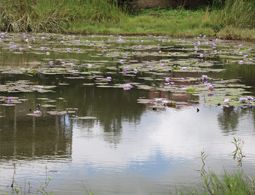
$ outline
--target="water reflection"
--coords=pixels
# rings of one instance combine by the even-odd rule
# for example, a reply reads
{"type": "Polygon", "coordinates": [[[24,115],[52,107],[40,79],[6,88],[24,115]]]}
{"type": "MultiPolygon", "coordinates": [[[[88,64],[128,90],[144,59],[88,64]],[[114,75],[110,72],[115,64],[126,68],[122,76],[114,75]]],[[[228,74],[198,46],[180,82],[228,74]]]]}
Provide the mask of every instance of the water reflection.
{"type": "Polygon", "coordinates": [[[29,101],[13,107],[0,107],[0,112],[3,117],[1,119],[1,133],[0,131],[1,146],[0,153],[3,158],[32,158],[37,157],[46,158],[56,155],[56,158],[63,157],[71,157],[72,133],[73,126],[83,127],[85,131],[92,131],[95,125],[99,124],[105,132],[104,136],[104,140],[110,143],[118,144],[121,138],[122,124],[125,121],[132,123],[138,124],[140,120],[141,115],[145,110],[144,105],[137,105],[137,99],[146,93],[136,91],[124,93],[119,89],[101,89],[94,87],[82,87],[80,82],[75,85],[60,88],[56,93],[46,96],[54,99],[60,97],[64,98],[66,103],[63,106],[58,103],[58,108],[78,108],[77,116],[94,116],[98,119],[94,121],[73,120],[69,115],[63,116],[50,116],[43,112],[43,117],[39,118],[26,116],[30,108],[34,108],[39,102],[38,98],[43,97],[36,94],[27,94],[22,97],[27,97],[29,101]]]}
{"type": "MultiPolygon", "coordinates": [[[[131,123],[139,123],[141,115],[145,110],[144,106],[137,104],[137,99],[146,95],[146,92],[140,91],[136,91],[124,92],[120,89],[102,89],[94,87],[82,87],[77,85],[70,87],[64,88],[64,94],[61,89],[61,92],[68,102],[70,102],[69,106],[79,108],[78,114],[82,116],[94,116],[97,118],[105,133],[107,133],[107,137],[105,137],[105,140],[117,144],[121,138],[122,126],[123,121],[127,121],[131,123]],[[74,98],[77,101],[73,101],[74,98]]],[[[88,127],[93,127],[93,122],[90,123],[82,121],[78,121],[80,125],[89,126],[86,128],[91,129],[88,127]]]]}
{"type": "MultiPolygon", "coordinates": [[[[225,72],[224,70],[223,76],[225,79],[229,79],[236,78],[241,79],[242,82],[249,86],[251,86],[255,87],[255,76],[254,78],[255,72],[255,66],[253,65],[248,65],[229,64],[224,66],[224,67],[226,70],[225,72]]],[[[255,92],[254,90],[253,88],[253,92],[255,92]]]]}
{"type": "Polygon", "coordinates": [[[218,114],[218,120],[219,124],[222,129],[224,133],[228,133],[234,131],[238,130],[237,129],[238,124],[239,120],[239,113],[233,108],[224,108],[223,111],[218,114]]]}
{"type": "Polygon", "coordinates": [[[71,120],[64,117],[46,117],[40,118],[21,116],[17,114],[17,107],[10,108],[6,107],[1,107],[1,110],[4,117],[0,119],[1,123],[0,140],[0,154],[2,159],[27,159],[50,158],[71,158],[72,135],[72,131],[71,126],[66,125],[66,120],[71,120]]]}
{"type": "MultiPolygon", "coordinates": [[[[81,179],[77,179],[77,172],[87,179],[94,190],[101,192],[110,188],[114,184],[103,180],[111,176],[116,184],[121,181],[133,187],[137,185],[131,182],[134,177],[136,181],[141,175],[143,185],[153,186],[159,193],[161,185],[165,191],[169,191],[164,184],[169,182],[173,185],[183,182],[183,177],[188,178],[184,181],[189,183],[190,178],[195,179],[197,175],[194,169],[200,167],[198,159],[200,153],[203,149],[215,162],[211,164],[217,171],[217,164],[224,159],[225,166],[235,166],[229,159],[229,155],[233,150],[231,143],[232,137],[223,135],[233,134],[245,138],[245,144],[252,146],[254,125],[250,122],[255,118],[254,110],[223,110],[218,107],[207,107],[200,106],[200,112],[196,113],[196,107],[190,107],[177,110],[168,108],[164,111],[157,111],[147,110],[144,105],[137,104],[137,97],[148,97],[152,94],[137,90],[125,92],[120,89],[104,89],[93,87],[82,86],[79,81],[70,86],[60,87],[55,92],[46,96],[55,100],[59,97],[66,99],[65,103],[56,102],[59,108],[72,107],[78,107],[78,116],[95,116],[97,120],[86,121],[82,120],[73,120],[70,115],[53,117],[45,114],[42,118],[35,118],[26,116],[30,107],[34,107],[40,101],[37,99],[47,95],[33,93],[19,96],[28,98],[28,101],[15,107],[0,107],[0,113],[5,117],[0,119],[0,154],[5,166],[4,178],[13,175],[13,167],[10,159],[21,163],[21,160],[30,161],[25,163],[21,166],[16,164],[16,179],[21,182],[25,178],[30,178],[30,167],[26,167],[25,164],[36,165],[45,164],[37,160],[50,160],[47,164],[48,168],[55,177],[54,189],[61,189],[61,191],[78,189],[82,190],[80,185],[81,179]],[[58,165],[57,161],[63,161],[65,165],[58,165]],[[251,138],[246,138],[243,134],[249,134],[251,138]],[[64,181],[63,185],[56,181],[64,181]],[[71,181],[77,181],[70,186],[71,181]],[[101,181],[105,185],[98,185],[101,181]],[[59,174],[54,174],[56,169],[59,174]]],[[[35,174],[42,171],[44,167],[38,167],[31,170],[35,174]]],[[[247,153],[251,153],[249,148],[247,153]]]]}
{"type": "MultiPolygon", "coordinates": [[[[181,106],[180,109],[166,108],[162,111],[150,109],[142,104],[137,104],[137,98],[147,98],[164,97],[182,102],[190,100],[199,101],[199,96],[183,95],[177,96],[173,93],[138,90],[125,91],[114,88],[101,88],[93,86],[83,86],[85,80],[79,81],[66,80],[65,76],[45,75],[31,76],[0,74],[0,83],[12,80],[27,79],[32,80],[37,84],[57,85],[53,93],[2,94],[0,95],[17,96],[28,100],[13,107],[0,106],[0,136],[0,187],[6,191],[10,191],[10,184],[15,170],[17,182],[21,183],[25,180],[35,182],[42,181],[45,175],[44,171],[46,166],[53,178],[51,189],[55,190],[56,194],[81,194],[84,190],[84,183],[90,186],[91,190],[97,194],[147,194],[151,193],[155,194],[166,193],[177,185],[190,185],[196,183],[199,179],[199,174],[196,170],[200,168],[199,156],[201,151],[205,151],[208,156],[208,163],[211,169],[222,173],[222,168],[235,169],[235,163],[230,155],[234,148],[231,143],[234,135],[246,141],[244,151],[247,156],[245,160],[247,173],[254,172],[254,162],[255,110],[232,109],[223,109],[219,107],[194,104],[181,106]],[[51,109],[43,109],[43,116],[39,118],[26,116],[30,109],[34,109],[37,104],[47,104],[39,98],[48,98],[58,111],[62,111],[68,108],[78,108],[77,116],[94,116],[97,120],[80,120],[69,114],[64,116],[50,116],[45,112],[51,109]],[[67,82],[70,86],[58,86],[59,82],[67,82]]],[[[19,54],[1,53],[0,60],[2,65],[31,65],[33,61],[38,61],[42,64],[58,58],[75,59],[70,61],[80,64],[87,62],[104,65],[103,70],[108,71],[116,69],[107,69],[107,64],[116,64],[122,57],[126,63],[151,63],[152,71],[155,75],[149,81],[144,80],[145,84],[153,82],[159,87],[166,76],[152,69],[156,65],[165,66],[160,60],[167,59],[181,67],[189,66],[191,61],[192,66],[207,66],[205,59],[198,59],[190,40],[182,45],[177,41],[176,46],[160,46],[160,41],[147,39],[148,49],[139,49],[138,43],[131,38],[127,38],[127,45],[112,45],[114,37],[104,37],[100,39],[91,37],[87,39],[96,39],[93,43],[86,42],[87,46],[77,45],[70,41],[68,47],[80,46],[82,53],[64,53],[65,49],[56,47],[54,43],[45,43],[45,46],[53,47],[45,60],[45,52],[36,47],[29,53],[19,54]],[[130,46],[129,50],[124,50],[125,46],[130,46]],[[128,51],[125,55],[121,51],[128,51]]],[[[228,64],[224,73],[213,73],[215,78],[220,77],[229,79],[238,78],[247,85],[254,86],[254,67],[228,64]]],[[[168,76],[177,77],[200,77],[204,72],[195,71],[187,72],[183,68],[183,72],[167,72],[168,76]]],[[[213,69],[222,68],[223,64],[220,60],[220,54],[207,59],[214,65],[213,69]]],[[[125,76],[114,82],[129,82],[134,80],[125,76]]],[[[201,52],[205,55],[210,51],[205,50],[201,52]]],[[[117,77],[119,69],[113,74],[117,77]]],[[[182,81],[182,88],[187,85],[182,81]]],[[[150,72],[140,76],[148,76],[150,72]]],[[[254,92],[252,87],[249,91],[254,92]]]]}

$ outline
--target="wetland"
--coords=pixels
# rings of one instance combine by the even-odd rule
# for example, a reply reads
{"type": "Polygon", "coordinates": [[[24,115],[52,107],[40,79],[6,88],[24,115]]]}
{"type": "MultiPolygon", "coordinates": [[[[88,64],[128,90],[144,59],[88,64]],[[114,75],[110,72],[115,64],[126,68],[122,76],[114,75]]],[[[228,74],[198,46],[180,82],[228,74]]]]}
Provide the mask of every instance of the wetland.
{"type": "Polygon", "coordinates": [[[39,194],[45,191],[57,194],[81,194],[93,192],[95,194],[166,194],[173,193],[180,188],[189,188],[201,184],[200,172],[201,164],[200,154],[204,151],[207,155],[207,167],[219,174],[223,174],[225,170],[233,172],[241,168],[231,154],[235,149],[233,137],[244,141],[243,152],[245,156],[242,160],[242,168],[245,173],[254,176],[255,156],[254,152],[255,124],[255,43],[241,41],[230,41],[207,37],[203,35],[193,38],[172,38],[168,36],[68,35],[54,34],[0,33],[0,193],[13,193],[18,190],[28,194],[39,194]]]}

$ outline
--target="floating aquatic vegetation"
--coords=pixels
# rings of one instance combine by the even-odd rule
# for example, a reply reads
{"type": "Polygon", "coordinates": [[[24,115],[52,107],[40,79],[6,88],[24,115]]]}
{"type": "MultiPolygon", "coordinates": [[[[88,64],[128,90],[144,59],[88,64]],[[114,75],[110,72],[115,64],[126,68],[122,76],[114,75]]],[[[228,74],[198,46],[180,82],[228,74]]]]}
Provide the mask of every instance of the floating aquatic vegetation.
{"type": "Polygon", "coordinates": [[[67,111],[49,111],[46,113],[52,116],[62,116],[67,114],[67,111]]]}
{"type": "Polygon", "coordinates": [[[77,114],[78,110],[78,108],[67,108],[65,109],[68,114],[77,114]]]}
{"type": "Polygon", "coordinates": [[[126,90],[131,90],[133,88],[132,84],[128,83],[122,85],[123,89],[123,90],[128,91],[126,90]]]}
{"type": "Polygon", "coordinates": [[[73,117],[72,119],[77,120],[96,120],[97,118],[96,117],[88,116],[75,116],[77,117],[73,117]]]}
{"type": "Polygon", "coordinates": [[[20,99],[19,97],[7,96],[0,96],[0,102],[2,106],[8,107],[12,107],[16,105],[16,104],[20,104],[28,100],[26,99],[20,99]]]}
{"type": "Polygon", "coordinates": [[[161,98],[145,99],[141,98],[136,101],[139,101],[137,102],[141,104],[145,104],[147,105],[154,110],[163,110],[167,107],[174,107],[175,109],[176,105],[176,102],[165,98],[161,98]]]}
{"type": "Polygon", "coordinates": [[[67,86],[71,84],[67,83],[64,83],[62,82],[57,84],[60,86],[67,86]]]}
{"type": "Polygon", "coordinates": [[[13,104],[0,104],[1,106],[8,107],[15,107],[17,105],[13,104]]]}
{"type": "Polygon", "coordinates": [[[66,79],[71,80],[82,80],[86,78],[83,76],[71,76],[69,77],[65,77],[66,79]]]}
{"type": "Polygon", "coordinates": [[[42,114],[39,110],[38,112],[34,111],[33,113],[28,113],[27,116],[36,117],[41,117],[42,115],[42,114]]]}
{"type": "MultiPolygon", "coordinates": [[[[242,46],[234,42],[230,42],[221,40],[210,40],[205,37],[200,37],[192,39],[169,39],[169,37],[157,36],[132,37],[116,36],[64,36],[46,34],[42,35],[38,34],[27,35],[20,39],[19,35],[4,33],[3,38],[5,40],[0,42],[0,47],[5,55],[10,53],[14,56],[18,56],[18,59],[25,58],[21,65],[13,67],[16,62],[11,60],[4,66],[0,68],[0,74],[7,76],[12,75],[19,76],[25,74],[30,76],[31,80],[35,78],[39,78],[45,81],[49,78],[56,78],[57,86],[62,89],[67,85],[78,83],[82,80],[84,87],[96,85],[95,86],[101,88],[121,88],[125,90],[129,90],[135,87],[140,90],[146,90],[150,92],[158,91],[164,94],[169,94],[169,100],[178,102],[195,103],[199,102],[197,94],[199,93],[205,103],[211,105],[223,104],[224,98],[230,98],[230,104],[237,105],[242,105],[246,102],[238,99],[245,96],[249,87],[242,84],[237,80],[233,81],[217,80],[217,78],[222,76],[221,71],[229,64],[240,64],[244,66],[255,63],[254,54],[254,45],[248,44],[242,44],[242,46]],[[28,58],[25,57],[29,54],[28,58]]],[[[0,84],[0,93],[27,93],[36,92],[43,93],[54,92],[56,86],[49,87],[28,81],[13,81],[0,84]]],[[[45,100],[42,104],[46,104],[56,103],[56,100],[45,100]]],[[[14,104],[21,102],[23,100],[17,100],[14,104]]],[[[4,104],[7,102],[0,102],[4,104]]]]}
{"type": "Polygon", "coordinates": [[[46,109],[52,108],[56,108],[56,105],[46,104],[41,105],[42,108],[48,108],[46,109]]]}
{"type": "Polygon", "coordinates": [[[0,85],[0,92],[4,92],[13,93],[18,92],[22,93],[37,92],[42,93],[55,92],[50,89],[53,89],[57,86],[51,86],[35,85],[31,82],[26,80],[19,80],[21,81],[11,82],[7,82],[6,84],[2,85],[0,85]]]}

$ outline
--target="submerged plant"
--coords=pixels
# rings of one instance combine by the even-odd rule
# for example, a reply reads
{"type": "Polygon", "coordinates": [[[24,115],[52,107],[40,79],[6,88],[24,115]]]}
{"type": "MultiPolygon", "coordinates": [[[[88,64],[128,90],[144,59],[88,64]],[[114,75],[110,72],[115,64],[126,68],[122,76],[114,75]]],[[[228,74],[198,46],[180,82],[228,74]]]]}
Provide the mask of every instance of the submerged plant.
{"type": "Polygon", "coordinates": [[[239,167],[240,166],[241,168],[242,164],[242,161],[245,156],[243,153],[243,152],[242,148],[244,143],[239,137],[238,139],[234,137],[232,142],[235,146],[235,150],[233,152],[233,159],[237,161],[239,167]]]}

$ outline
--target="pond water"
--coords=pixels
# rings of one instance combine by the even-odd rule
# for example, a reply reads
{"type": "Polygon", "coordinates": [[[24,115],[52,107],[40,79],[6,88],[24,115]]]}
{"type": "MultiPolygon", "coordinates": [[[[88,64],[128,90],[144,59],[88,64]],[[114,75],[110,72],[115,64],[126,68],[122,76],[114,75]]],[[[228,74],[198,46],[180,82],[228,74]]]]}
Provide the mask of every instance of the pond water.
{"type": "Polygon", "coordinates": [[[220,174],[226,170],[232,172],[241,168],[250,175],[255,175],[255,111],[254,107],[255,83],[255,45],[251,43],[210,39],[203,36],[191,39],[177,39],[161,36],[122,37],[118,36],[90,36],[42,34],[14,34],[0,33],[0,40],[0,193],[14,193],[18,191],[29,194],[52,192],[56,194],[124,194],[167,194],[176,192],[177,189],[200,186],[201,152],[206,152],[206,168],[220,174]],[[233,138],[240,139],[243,144],[243,152],[245,156],[242,160],[242,166],[233,156],[234,147],[233,138]]]}

